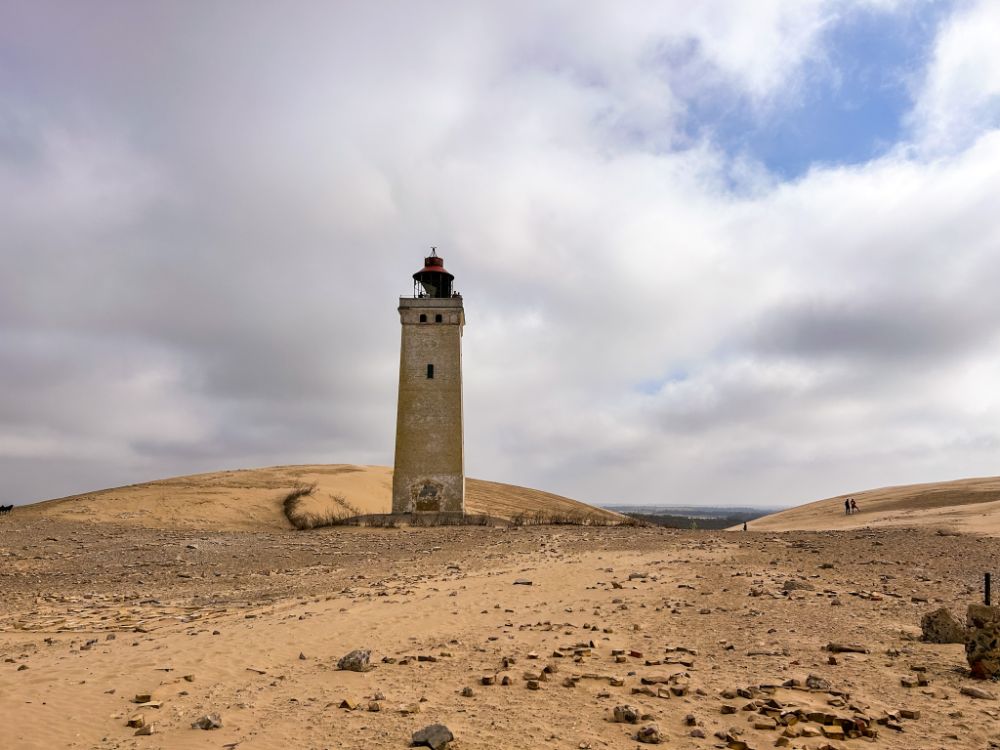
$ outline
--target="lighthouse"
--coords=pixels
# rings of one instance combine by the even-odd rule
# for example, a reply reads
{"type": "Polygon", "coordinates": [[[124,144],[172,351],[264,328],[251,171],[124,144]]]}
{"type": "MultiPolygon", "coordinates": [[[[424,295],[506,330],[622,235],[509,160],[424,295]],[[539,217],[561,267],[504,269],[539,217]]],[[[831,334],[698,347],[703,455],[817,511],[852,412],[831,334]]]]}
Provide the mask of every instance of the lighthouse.
{"type": "Polygon", "coordinates": [[[461,339],[465,321],[462,297],[453,288],[454,276],[445,269],[443,260],[432,247],[432,254],[425,258],[423,268],[413,274],[413,295],[399,299],[401,330],[400,368],[392,499],[392,513],[463,513],[465,493],[461,339]]]}

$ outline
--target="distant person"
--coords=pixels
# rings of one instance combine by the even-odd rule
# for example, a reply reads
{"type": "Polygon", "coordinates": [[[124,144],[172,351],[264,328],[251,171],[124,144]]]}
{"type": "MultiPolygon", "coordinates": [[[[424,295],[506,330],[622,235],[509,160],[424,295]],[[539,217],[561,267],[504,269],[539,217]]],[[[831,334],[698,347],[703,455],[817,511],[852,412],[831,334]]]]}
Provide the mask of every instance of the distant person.
{"type": "Polygon", "coordinates": [[[745,533],[748,529],[748,526],[746,521],[744,521],[742,529],[745,533]]]}
{"type": "Polygon", "coordinates": [[[851,514],[859,512],[859,509],[854,498],[851,498],[850,501],[851,514]]]}
{"type": "Polygon", "coordinates": [[[849,499],[845,499],[844,503],[845,509],[845,514],[850,516],[851,512],[851,500],[849,499]]]}

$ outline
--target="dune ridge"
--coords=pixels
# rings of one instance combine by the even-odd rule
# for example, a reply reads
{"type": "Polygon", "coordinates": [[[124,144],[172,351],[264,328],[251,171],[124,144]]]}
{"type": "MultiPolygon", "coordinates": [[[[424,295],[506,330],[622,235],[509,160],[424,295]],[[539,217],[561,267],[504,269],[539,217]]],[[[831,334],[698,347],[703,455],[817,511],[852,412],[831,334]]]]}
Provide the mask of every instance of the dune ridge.
{"type": "MultiPolygon", "coordinates": [[[[206,528],[231,531],[285,530],[291,527],[282,510],[282,499],[293,488],[303,485],[316,485],[309,503],[318,514],[329,508],[343,515],[379,514],[391,511],[392,468],[386,466],[336,465],[299,465],[225,471],[185,476],[108,489],[21,506],[17,513],[67,520],[134,525],[149,528],[206,528]]],[[[618,514],[545,491],[477,479],[467,479],[466,512],[508,519],[539,514],[550,517],[581,516],[595,520],[613,521],[622,517],[618,514]]]]}
{"type": "Polygon", "coordinates": [[[979,477],[940,482],[892,486],[839,495],[792,508],[754,520],[749,525],[750,530],[775,531],[846,530],[868,527],[928,527],[948,531],[1000,536],[1000,477],[979,477]],[[860,512],[850,515],[845,514],[844,500],[854,497],[860,512]]]}

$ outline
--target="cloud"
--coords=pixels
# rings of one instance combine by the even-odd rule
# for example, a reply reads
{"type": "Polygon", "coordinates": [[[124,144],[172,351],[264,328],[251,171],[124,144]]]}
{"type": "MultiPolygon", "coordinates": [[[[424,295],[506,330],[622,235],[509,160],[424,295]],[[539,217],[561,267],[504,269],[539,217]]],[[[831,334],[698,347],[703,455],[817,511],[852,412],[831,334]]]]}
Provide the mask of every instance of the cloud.
{"type": "Polygon", "coordinates": [[[1000,55],[995,32],[1000,24],[1000,6],[984,0],[965,4],[947,20],[936,39],[922,83],[918,87],[917,103],[911,115],[911,124],[916,133],[917,147],[930,155],[951,153],[968,147],[983,130],[1000,127],[1000,55]]]}
{"type": "Polygon", "coordinates": [[[852,487],[989,472],[997,441],[995,298],[999,137],[986,116],[963,121],[960,145],[931,157],[921,145],[970,84],[942,51],[973,9],[962,7],[943,23],[911,123],[913,138],[860,165],[815,165],[794,181],[772,174],[753,153],[730,154],[697,121],[699,97],[733,97],[774,119],[802,104],[802,87],[830,63],[828,30],[856,12],[904,13],[892,3],[648,3],[628,6],[550,2],[490,6],[297,4],[293,7],[23,5],[0,25],[0,169],[0,467],[10,476],[0,500],[22,501],[190,471],[310,461],[391,463],[399,332],[395,306],[427,245],[438,244],[467,302],[464,372],[469,475],[537,486],[598,502],[794,502],[852,487]]]}

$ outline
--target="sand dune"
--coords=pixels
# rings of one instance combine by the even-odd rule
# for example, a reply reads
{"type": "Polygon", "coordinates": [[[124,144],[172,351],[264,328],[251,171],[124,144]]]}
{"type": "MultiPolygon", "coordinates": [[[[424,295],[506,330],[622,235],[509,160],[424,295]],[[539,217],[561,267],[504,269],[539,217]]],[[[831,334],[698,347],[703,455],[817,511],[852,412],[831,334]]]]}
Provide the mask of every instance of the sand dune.
{"type": "MultiPolygon", "coordinates": [[[[18,509],[18,515],[38,515],[54,519],[129,524],[150,528],[165,528],[259,531],[286,529],[291,527],[282,511],[282,500],[289,491],[299,485],[317,485],[309,504],[316,513],[332,510],[342,515],[388,513],[391,508],[392,469],[388,467],[347,465],[302,465],[228,471],[187,476],[104,490],[29,505],[18,509]]],[[[547,492],[505,484],[468,478],[466,506],[469,513],[508,518],[520,515],[577,516],[608,519],[619,518],[618,514],[547,492]]]]}
{"type": "Polygon", "coordinates": [[[1000,477],[986,477],[935,483],[896,486],[845,494],[807,504],[758,519],[750,523],[750,530],[784,531],[799,530],[845,530],[866,527],[930,527],[945,530],[1000,536],[1000,477]],[[844,512],[844,499],[852,497],[857,501],[860,512],[849,516],[844,512]]]}

